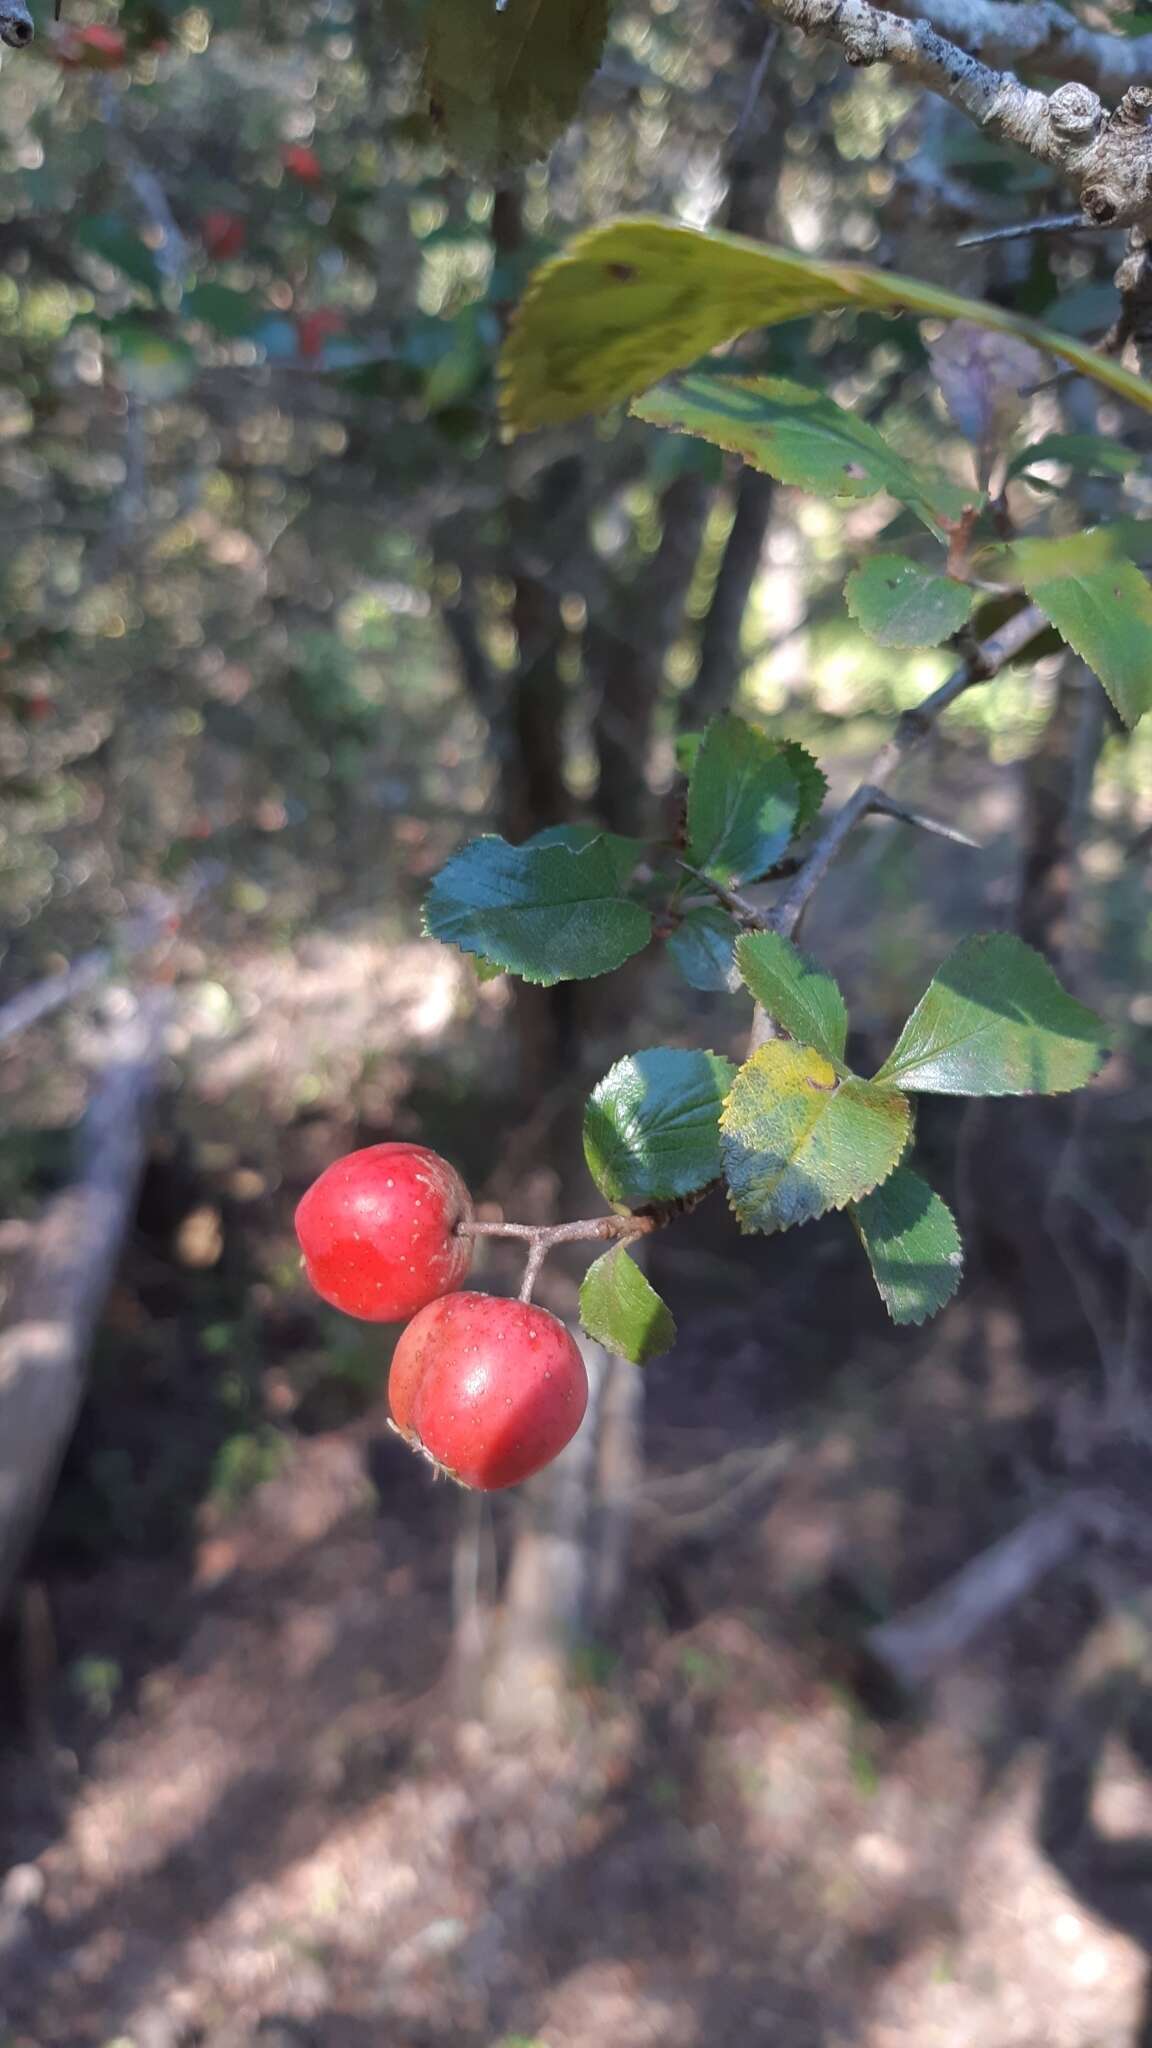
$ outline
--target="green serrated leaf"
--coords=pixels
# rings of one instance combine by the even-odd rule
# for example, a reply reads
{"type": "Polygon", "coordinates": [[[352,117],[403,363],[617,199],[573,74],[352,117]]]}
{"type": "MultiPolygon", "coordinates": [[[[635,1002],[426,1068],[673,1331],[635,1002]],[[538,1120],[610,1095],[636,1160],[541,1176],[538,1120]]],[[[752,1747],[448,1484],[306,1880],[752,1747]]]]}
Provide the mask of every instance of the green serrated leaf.
{"type": "Polygon", "coordinates": [[[891,554],[876,555],[852,572],[844,586],[847,609],[867,633],[883,646],[935,646],[965,625],[972,608],[975,592],[950,577],[926,570],[911,559],[891,554]]]}
{"type": "Polygon", "coordinates": [[[912,1134],[911,1104],[902,1096],[853,1077],[841,1077],[833,1063],[812,1048],[775,1039],[760,1047],[738,1072],[721,1118],[721,1147],[731,1206],[744,1230],[771,1233],[812,1219],[870,1193],[898,1165],[912,1134]]]}
{"type": "Polygon", "coordinates": [[[598,840],[610,857],[619,883],[622,888],[629,882],[636,867],[645,852],[645,844],[642,840],[604,831],[590,823],[581,822],[573,824],[544,827],[521,843],[528,847],[561,846],[573,851],[580,851],[598,840]]]}
{"type": "Polygon", "coordinates": [[[822,1054],[841,1072],[848,1032],[848,1011],[837,982],[822,972],[788,940],[775,932],[745,933],[736,942],[736,961],[746,987],[763,1009],[790,1038],[822,1054]]]}
{"type": "Polygon", "coordinates": [[[894,1323],[919,1325],[942,1308],[959,1287],[963,1266],[963,1248],[955,1220],[946,1203],[916,1174],[902,1165],[868,1196],[851,1206],[850,1215],[871,1265],[878,1290],[894,1323]]]}
{"type": "Polygon", "coordinates": [[[980,549],[974,559],[975,571],[981,578],[995,580],[1009,586],[1022,587],[1102,570],[1122,560],[1152,563],[1152,519],[1127,518],[1098,525],[1073,534],[1027,538],[1009,543],[992,543],[980,549]]]}
{"type": "Polygon", "coordinates": [[[620,1245],[600,1256],[588,1270],[579,1297],[580,1320],[588,1335],[614,1354],[639,1365],[667,1352],[675,1341],[676,1327],[670,1312],[633,1259],[620,1245]]]}
{"type": "Polygon", "coordinates": [[[1037,578],[1030,575],[1023,579],[1023,587],[1071,648],[1095,671],[1125,725],[1133,728],[1152,705],[1152,592],[1147,577],[1130,561],[1120,558],[1101,568],[1053,578],[1037,578]]]}
{"type": "Polygon", "coordinates": [[[736,1069],[725,1058],[703,1051],[657,1048],[632,1054],[615,1064],[591,1095],[584,1116],[584,1150],[590,1173],[607,1201],[633,1210],[686,1197],[706,1187],[720,1175],[719,1116],[736,1069]]]}
{"type": "Polygon", "coordinates": [[[762,875],[786,848],[795,828],[800,793],[781,747],[757,729],[729,714],[710,723],[694,763],[688,794],[687,813],[689,840],[686,858],[691,865],[728,884],[762,875]]]}
{"type": "Polygon", "coordinates": [[[963,491],[946,478],[908,463],[871,425],[817,389],[780,378],[750,378],[696,371],[661,384],[633,403],[631,411],[651,425],[698,436],[729,451],[782,482],[836,498],[864,498],[883,490],[922,513],[935,528],[942,518],[957,518],[978,493],[963,491]]]}
{"type": "Polygon", "coordinates": [[[498,169],[545,156],[576,113],[582,92],[599,64],[608,25],[609,0],[505,0],[503,7],[483,0],[432,0],[428,21],[427,83],[433,118],[453,157],[473,169],[498,169]]]}
{"type": "Polygon", "coordinates": [[[701,990],[733,993],[740,985],[740,977],[735,965],[733,951],[736,928],[730,915],[718,906],[699,906],[687,912],[668,940],[668,948],[680,972],[691,987],[701,990]]]}
{"type": "Polygon", "coordinates": [[[1140,466],[1142,459],[1140,454],[1115,440],[1092,434],[1051,433],[1026,447],[1013,458],[1006,471],[1006,481],[1023,476],[1037,464],[1050,461],[1061,463],[1082,474],[1121,476],[1140,466]]]}
{"type": "Polygon", "coordinates": [[[481,956],[473,957],[472,963],[477,980],[482,984],[489,982],[501,976],[505,971],[499,964],[481,956]]]}
{"type": "Polygon", "coordinates": [[[704,231],[649,219],[621,219],[582,234],[563,255],[536,272],[506,342],[502,362],[504,415],[517,432],[558,423],[629,400],[750,330],[841,307],[901,310],[930,318],[973,320],[992,331],[1017,335],[1061,358],[1137,405],[1152,411],[1152,385],[1091,348],[1001,308],[966,299],[933,285],[857,264],[823,261],[713,230],[704,231]]]}
{"type": "Polygon", "coordinates": [[[781,752],[797,786],[799,800],[793,832],[794,838],[807,830],[818,818],[827,793],[827,779],[815,758],[798,742],[787,740],[779,742],[781,752]]]}
{"type": "MultiPolygon", "coordinates": [[[[801,743],[790,740],[776,740],[771,743],[776,747],[790,770],[797,788],[798,806],[793,832],[793,838],[807,830],[819,815],[827,793],[827,779],[815,758],[801,743]]],[[[701,731],[678,734],[675,744],[676,769],[685,777],[691,777],[705,736],[701,731]]]]}
{"type": "Polygon", "coordinates": [[[577,850],[561,845],[514,847],[493,834],[472,841],[435,876],[424,908],[427,935],[483,957],[535,984],[549,986],[566,979],[595,977],[615,969],[649,942],[652,923],[645,909],[622,896],[617,857],[599,836],[577,850]]]}
{"type": "Polygon", "coordinates": [[[690,776],[695,765],[704,736],[703,732],[695,731],[678,734],[675,743],[675,761],[678,772],[686,777],[690,776]]]}
{"type": "Polygon", "coordinates": [[[876,1083],[912,1092],[980,1096],[1066,1092],[1084,1085],[1101,1066],[1106,1036],[1100,1019],[1066,992],[1043,956],[1011,934],[1000,933],[969,938],[944,962],[905,1025],[895,1047],[874,1078],[876,1083]]]}

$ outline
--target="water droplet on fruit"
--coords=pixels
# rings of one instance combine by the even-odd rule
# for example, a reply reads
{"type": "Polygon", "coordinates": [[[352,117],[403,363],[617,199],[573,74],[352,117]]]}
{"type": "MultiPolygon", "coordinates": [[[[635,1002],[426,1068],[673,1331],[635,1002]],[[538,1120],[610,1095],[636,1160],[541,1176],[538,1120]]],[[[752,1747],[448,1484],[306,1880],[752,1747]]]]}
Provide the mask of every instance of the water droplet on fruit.
{"type": "Polygon", "coordinates": [[[511,1409],[513,1404],[511,1398],[506,1398],[505,1404],[506,1408],[511,1409]]]}
{"type": "Polygon", "coordinates": [[[394,1186],[394,1177],[387,1177],[386,1185],[390,1188],[394,1186]]]}

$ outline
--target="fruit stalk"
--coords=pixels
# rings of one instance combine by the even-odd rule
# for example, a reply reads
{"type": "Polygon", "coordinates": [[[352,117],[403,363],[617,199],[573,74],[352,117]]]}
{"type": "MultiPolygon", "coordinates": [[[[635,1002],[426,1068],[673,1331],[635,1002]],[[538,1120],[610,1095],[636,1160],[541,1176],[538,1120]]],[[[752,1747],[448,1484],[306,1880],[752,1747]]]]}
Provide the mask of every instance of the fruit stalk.
{"type": "Polygon", "coordinates": [[[457,1234],[466,1237],[488,1236],[520,1239],[529,1246],[528,1257],[519,1297],[522,1302],[530,1302],[537,1277],[549,1252],[559,1244],[611,1240],[626,1243],[650,1233],[658,1227],[659,1219],[651,1215],[610,1215],[552,1225],[539,1225],[463,1220],[457,1227],[457,1234]]]}

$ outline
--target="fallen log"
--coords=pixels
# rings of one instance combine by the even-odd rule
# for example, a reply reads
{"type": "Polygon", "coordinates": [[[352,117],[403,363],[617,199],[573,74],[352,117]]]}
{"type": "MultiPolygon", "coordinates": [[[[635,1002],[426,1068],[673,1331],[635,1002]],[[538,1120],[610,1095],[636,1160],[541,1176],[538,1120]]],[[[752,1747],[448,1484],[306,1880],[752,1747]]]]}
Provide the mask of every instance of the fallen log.
{"type": "Polygon", "coordinates": [[[912,1692],[939,1673],[1045,1580],[1051,1572],[1071,1561],[1094,1540],[1113,1541],[1124,1534],[1128,1521],[1123,1505],[1106,1492],[1079,1487],[1029,1516],[1015,1529],[974,1558],[932,1594],[903,1613],[871,1630],[866,1637],[866,1653],[905,1691],[912,1692]]]}
{"type": "Polygon", "coordinates": [[[148,1119],[158,1080],[164,1028],[172,997],[167,989],[152,987],[141,993],[107,1031],[87,1110],[76,1137],[76,1179],[51,1201],[38,1224],[15,1285],[11,1311],[0,1334],[0,1610],[6,1604],[29,1543],[48,1500],[79,1411],[93,1337],[113,1276],[146,1157],[148,1119]]]}

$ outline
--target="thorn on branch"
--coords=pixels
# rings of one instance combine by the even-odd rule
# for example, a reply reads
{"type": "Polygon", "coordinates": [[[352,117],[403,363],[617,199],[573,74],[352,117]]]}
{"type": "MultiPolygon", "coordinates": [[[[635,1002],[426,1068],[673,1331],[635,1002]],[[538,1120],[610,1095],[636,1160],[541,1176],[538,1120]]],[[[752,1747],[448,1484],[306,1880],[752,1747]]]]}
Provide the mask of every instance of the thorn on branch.
{"type": "Polygon", "coordinates": [[[1036,234],[1085,231],[1094,227],[1098,224],[1079,211],[1046,217],[967,235],[958,240],[956,248],[963,249],[1002,243],[1036,234]]]}
{"type": "Polygon", "coordinates": [[[887,816],[911,825],[929,834],[975,850],[981,850],[980,842],[954,826],[900,803],[883,791],[877,790],[869,806],[871,813],[887,816]]]}

